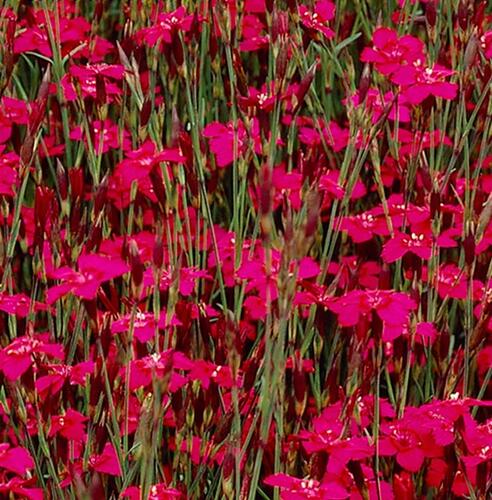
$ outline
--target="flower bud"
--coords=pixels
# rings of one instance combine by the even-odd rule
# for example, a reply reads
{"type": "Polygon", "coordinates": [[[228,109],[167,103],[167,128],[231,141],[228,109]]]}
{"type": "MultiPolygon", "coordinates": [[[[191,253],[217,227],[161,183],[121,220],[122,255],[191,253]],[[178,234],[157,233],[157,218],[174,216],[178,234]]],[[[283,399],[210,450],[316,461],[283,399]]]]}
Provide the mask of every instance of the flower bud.
{"type": "Polygon", "coordinates": [[[440,199],[440,195],[439,191],[432,190],[430,198],[430,209],[431,219],[434,219],[440,212],[440,206],[441,204],[440,199]]]}
{"type": "Polygon", "coordinates": [[[131,240],[129,244],[129,252],[131,272],[131,277],[134,284],[137,289],[142,284],[144,271],[145,270],[144,266],[140,257],[139,250],[137,244],[135,240],[131,240]]]}
{"type": "Polygon", "coordinates": [[[102,180],[99,185],[96,191],[94,199],[94,212],[96,216],[100,213],[107,203],[108,181],[108,176],[106,175],[102,180]]]}
{"type": "Polygon", "coordinates": [[[96,100],[97,104],[101,106],[105,104],[107,99],[106,88],[106,86],[103,75],[97,74],[96,77],[96,100]]]}
{"type": "Polygon", "coordinates": [[[76,168],[72,168],[68,170],[69,183],[72,201],[77,201],[83,198],[84,190],[84,185],[83,172],[82,168],[78,167],[76,168]]]}
{"type": "Polygon", "coordinates": [[[314,235],[318,225],[320,208],[321,199],[318,191],[313,191],[311,190],[308,195],[307,200],[307,211],[305,231],[305,237],[309,238],[314,235]]]}
{"type": "Polygon", "coordinates": [[[468,24],[468,7],[467,0],[460,0],[458,7],[458,15],[457,13],[459,27],[464,31],[466,31],[468,24]]]}
{"type": "Polygon", "coordinates": [[[58,189],[62,200],[66,201],[68,194],[68,185],[64,167],[58,158],[56,161],[56,173],[58,189]]]}
{"type": "Polygon", "coordinates": [[[368,91],[370,87],[371,79],[371,75],[370,66],[367,62],[363,68],[360,80],[359,87],[359,93],[358,91],[359,98],[359,102],[362,103],[365,101],[368,91]]]}
{"type": "Polygon", "coordinates": [[[147,97],[145,99],[141,109],[139,119],[140,117],[140,125],[141,127],[145,127],[150,119],[150,115],[152,110],[152,101],[147,97]]]}
{"type": "Polygon", "coordinates": [[[284,38],[288,36],[289,32],[289,25],[288,16],[287,12],[281,11],[275,8],[273,12],[272,21],[271,34],[272,38],[272,42],[275,43],[280,38],[284,38]]]}
{"type": "Polygon", "coordinates": [[[149,174],[153,190],[159,204],[159,205],[164,213],[165,210],[166,192],[164,186],[160,169],[160,164],[156,164],[152,169],[149,174]]]}
{"type": "Polygon", "coordinates": [[[475,259],[475,239],[474,235],[470,232],[464,239],[463,241],[463,245],[465,257],[465,262],[467,266],[471,266],[473,263],[475,259]]]}
{"type": "Polygon", "coordinates": [[[272,185],[271,172],[267,164],[262,167],[260,178],[260,184],[259,191],[260,189],[259,203],[260,213],[264,215],[270,213],[272,209],[272,185]]]}
{"type": "Polygon", "coordinates": [[[303,103],[306,95],[314,79],[316,73],[317,67],[318,62],[315,62],[308,70],[302,79],[296,92],[294,96],[295,100],[294,105],[294,115],[299,109],[303,103]]]}
{"type": "Polygon", "coordinates": [[[466,47],[464,57],[464,63],[465,69],[469,69],[475,61],[478,49],[478,37],[474,32],[468,41],[466,47]]]}
{"type": "Polygon", "coordinates": [[[436,4],[434,0],[432,0],[425,4],[425,16],[427,23],[429,27],[434,28],[436,24],[437,18],[436,4]]]}

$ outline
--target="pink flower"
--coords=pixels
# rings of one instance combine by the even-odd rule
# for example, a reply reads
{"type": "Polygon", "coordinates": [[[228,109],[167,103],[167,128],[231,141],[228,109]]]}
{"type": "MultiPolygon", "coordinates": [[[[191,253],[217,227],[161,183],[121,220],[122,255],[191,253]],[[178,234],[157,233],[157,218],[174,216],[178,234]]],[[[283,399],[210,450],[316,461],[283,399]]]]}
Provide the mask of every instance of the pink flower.
{"type": "MultiPolygon", "coordinates": [[[[168,487],[163,483],[151,485],[147,499],[148,500],[178,500],[184,498],[183,493],[173,488],[168,487]]],[[[141,495],[140,487],[132,486],[127,488],[121,493],[121,497],[126,498],[128,497],[131,500],[141,500],[142,496],[141,495]]]]}
{"type": "Polygon", "coordinates": [[[85,361],[72,366],[68,365],[48,365],[49,374],[37,378],[35,384],[37,390],[40,398],[44,399],[51,395],[57,394],[62,388],[66,381],[69,380],[71,385],[85,385],[87,375],[91,375],[94,371],[95,363],[91,361],[85,361]]]}
{"type": "MultiPolygon", "coordinates": [[[[99,120],[94,120],[90,126],[90,131],[92,146],[96,154],[105,153],[112,149],[121,149],[126,150],[130,149],[131,145],[128,130],[120,130],[117,124],[113,123],[109,118],[103,121],[99,120]]],[[[87,142],[85,134],[81,127],[75,127],[70,133],[70,139],[75,140],[84,141],[87,146],[87,142]]]]}

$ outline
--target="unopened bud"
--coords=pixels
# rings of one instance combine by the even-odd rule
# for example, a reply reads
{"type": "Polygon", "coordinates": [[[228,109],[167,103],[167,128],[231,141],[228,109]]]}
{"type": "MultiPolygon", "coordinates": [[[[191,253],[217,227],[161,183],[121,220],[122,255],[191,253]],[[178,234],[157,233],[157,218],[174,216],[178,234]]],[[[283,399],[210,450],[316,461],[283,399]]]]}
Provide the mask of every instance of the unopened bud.
{"type": "Polygon", "coordinates": [[[360,80],[359,87],[359,93],[358,91],[359,98],[359,102],[362,103],[365,101],[368,91],[370,87],[371,79],[371,75],[370,66],[367,62],[363,68],[360,80]]]}
{"type": "Polygon", "coordinates": [[[425,4],[425,17],[429,27],[434,28],[436,24],[437,18],[437,14],[435,1],[433,0],[432,0],[425,4]]]}
{"type": "Polygon", "coordinates": [[[61,199],[64,201],[68,198],[68,185],[64,167],[58,158],[56,161],[56,173],[58,188],[60,195],[61,199]]]}
{"type": "Polygon", "coordinates": [[[264,215],[270,213],[272,208],[272,184],[271,173],[270,168],[266,165],[264,165],[261,171],[260,184],[259,188],[260,192],[259,203],[260,213],[264,215]]]}
{"type": "Polygon", "coordinates": [[[137,288],[142,284],[144,271],[144,266],[140,257],[138,246],[134,240],[131,240],[129,246],[129,251],[132,281],[137,288]]]}
{"type": "Polygon", "coordinates": [[[440,195],[439,191],[432,190],[430,197],[430,209],[431,219],[434,219],[440,212],[440,206],[441,204],[440,199],[440,195]]]}
{"type": "Polygon", "coordinates": [[[475,60],[478,49],[478,37],[474,32],[468,41],[465,51],[464,58],[464,63],[465,69],[469,69],[473,64],[475,60]]]}
{"type": "Polygon", "coordinates": [[[316,73],[317,67],[317,62],[315,62],[308,70],[302,79],[297,90],[294,97],[296,101],[294,104],[294,113],[300,108],[304,101],[306,95],[314,79],[316,73]]]}
{"type": "Polygon", "coordinates": [[[464,239],[463,241],[463,245],[465,257],[465,262],[468,266],[472,265],[475,259],[475,239],[473,234],[469,233],[464,239]]]}
{"type": "Polygon", "coordinates": [[[318,225],[319,218],[320,206],[321,201],[319,193],[316,191],[310,191],[307,198],[307,214],[306,218],[305,235],[307,239],[314,235],[315,232],[318,225]]]}

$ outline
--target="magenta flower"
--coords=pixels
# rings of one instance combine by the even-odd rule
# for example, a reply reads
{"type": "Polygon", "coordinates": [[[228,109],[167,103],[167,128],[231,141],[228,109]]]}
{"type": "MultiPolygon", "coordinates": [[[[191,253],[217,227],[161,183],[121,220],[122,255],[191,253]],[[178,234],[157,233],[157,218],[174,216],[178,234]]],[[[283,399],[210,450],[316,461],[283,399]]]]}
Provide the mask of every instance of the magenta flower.
{"type": "Polygon", "coordinates": [[[154,338],[156,330],[156,328],[163,329],[166,327],[166,314],[165,310],[160,312],[159,321],[156,321],[154,313],[144,313],[138,310],[133,316],[131,313],[126,315],[122,318],[113,322],[111,325],[111,331],[113,334],[118,333],[128,332],[133,323],[133,334],[139,342],[144,343],[154,338]]]}
{"type": "Polygon", "coordinates": [[[20,476],[24,476],[30,469],[34,468],[34,462],[28,451],[21,447],[12,447],[7,443],[0,443],[0,468],[13,472],[20,476]]]}
{"type": "Polygon", "coordinates": [[[413,233],[409,235],[402,233],[397,233],[385,243],[381,255],[384,261],[388,263],[394,262],[400,259],[409,252],[414,254],[424,260],[428,260],[432,254],[432,238],[426,235],[413,233]]]}
{"type": "Polygon", "coordinates": [[[191,30],[194,17],[188,14],[185,8],[182,6],[171,12],[162,13],[158,15],[156,20],[151,27],[141,29],[136,36],[145,42],[148,46],[153,47],[159,42],[170,44],[172,43],[174,37],[178,37],[178,31],[185,33],[191,30]]]}
{"type": "Polygon", "coordinates": [[[70,407],[65,413],[65,414],[52,417],[51,424],[49,432],[49,436],[59,435],[70,441],[85,441],[87,437],[85,431],[85,423],[90,419],[70,407]]]}
{"type": "Polygon", "coordinates": [[[88,300],[94,299],[100,286],[105,282],[123,275],[130,270],[129,266],[120,259],[94,254],[88,254],[79,256],[78,263],[79,272],[75,271],[69,267],[62,267],[53,271],[50,276],[53,279],[61,280],[62,284],[51,287],[47,292],[47,303],[52,304],[61,297],[69,293],[88,300]]]}
{"type": "Polygon", "coordinates": [[[88,465],[90,469],[101,473],[110,475],[115,476],[121,476],[122,472],[118,457],[114,447],[110,442],[107,442],[104,447],[103,452],[99,455],[96,454],[91,456],[88,461],[88,465]]]}
{"type": "Polygon", "coordinates": [[[340,325],[345,327],[357,325],[362,316],[366,316],[374,309],[382,321],[390,325],[405,325],[408,321],[408,317],[411,311],[416,309],[417,305],[413,299],[407,294],[390,290],[354,290],[338,298],[331,299],[327,304],[330,309],[337,314],[340,325]]]}
{"type": "Polygon", "coordinates": [[[388,28],[381,27],[376,29],[373,34],[373,48],[365,47],[360,58],[362,62],[371,62],[379,72],[385,75],[391,75],[402,68],[420,60],[425,60],[424,45],[419,39],[409,35],[398,37],[397,32],[388,28]]]}
{"type": "Polygon", "coordinates": [[[218,167],[224,168],[230,165],[236,159],[246,152],[250,139],[254,140],[254,149],[257,154],[261,154],[261,143],[259,139],[259,125],[257,120],[255,119],[251,128],[251,139],[242,121],[238,122],[237,130],[234,130],[234,126],[232,122],[224,124],[217,122],[213,122],[207,125],[203,130],[203,136],[209,139],[210,149],[215,155],[218,167]]]}
{"type": "Polygon", "coordinates": [[[33,337],[25,336],[17,338],[6,347],[0,351],[0,369],[9,380],[17,380],[32,366],[34,356],[45,356],[62,360],[64,359],[64,351],[63,346],[59,344],[49,343],[49,334],[39,334],[33,337]]]}
{"type": "Polygon", "coordinates": [[[327,25],[335,16],[335,4],[328,0],[319,0],[315,3],[313,12],[304,5],[299,5],[299,15],[301,24],[309,30],[318,31],[324,35],[328,39],[335,37],[335,32],[327,25]]]}
{"type": "Polygon", "coordinates": [[[444,79],[454,74],[454,72],[444,67],[437,64],[432,67],[424,67],[420,62],[410,66],[406,66],[396,71],[390,79],[395,83],[402,86],[402,97],[410,104],[417,105],[430,96],[440,97],[444,99],[451,100],[455,98],[458,90],[458,84],[448,82],[444,79]]]}

